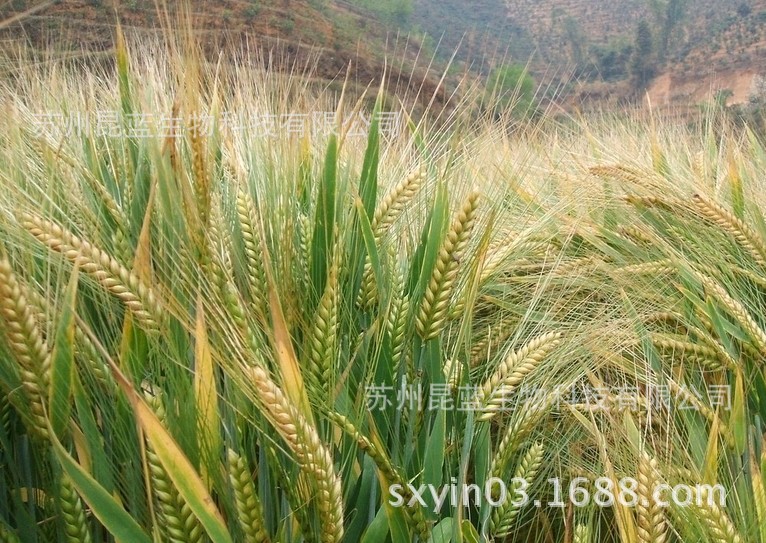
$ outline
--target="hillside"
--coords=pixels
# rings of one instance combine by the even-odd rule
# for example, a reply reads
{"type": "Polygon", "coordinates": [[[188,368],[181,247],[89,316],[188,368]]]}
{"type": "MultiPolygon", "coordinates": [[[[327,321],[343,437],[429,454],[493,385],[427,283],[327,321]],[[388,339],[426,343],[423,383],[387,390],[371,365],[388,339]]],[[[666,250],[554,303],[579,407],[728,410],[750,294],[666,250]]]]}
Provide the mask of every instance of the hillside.
{"type": "MultiPolygon", "coordinates": [[[[444,106],[443,93],[438,94],[438,69],[428,70],[426,62],[417,61],[418,39],[394,36],[388,23],[349,2],[320,0],[190,0],[193,32],[212,59],[223,48],[237,49],[244,44],[256,45],[274,52],[269,59],[271,69],[288,71],[310,66],[318,84],[340,88],[348,74],[352,89],[359,92],[379,82],[388,58],[397,58],[397,64],[388,66],[389,93],[398,95],[416,108],[436,96],[434,108],[444,106]]],[[[161,36],[162,30],[154,0],[130,0],[113,3],[108,0],[65,0],[56,2],[23,18],[20,22],[0,31],[0,43],[15,45],[20,41],[51,56],[86,57],[94,52],[110,50],[113,45],[115,24],[118,19],[127,33],[139,36],[147,34],[161,36]]],[[[0,22],[36,6],[50,3],[39,0],[14,0],[0,5],[0,22]]],[[[173,25],[179,20],[180,7],[187,2],[168,1],[169,19],[173,25]]]]}

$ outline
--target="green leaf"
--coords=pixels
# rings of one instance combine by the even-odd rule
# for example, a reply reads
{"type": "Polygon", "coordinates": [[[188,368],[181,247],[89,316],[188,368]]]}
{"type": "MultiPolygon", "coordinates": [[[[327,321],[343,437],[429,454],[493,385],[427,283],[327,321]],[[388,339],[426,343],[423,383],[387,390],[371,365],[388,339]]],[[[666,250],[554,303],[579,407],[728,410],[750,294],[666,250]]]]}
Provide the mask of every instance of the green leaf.
{"type": "Polygon", "coordinates": [[[424,458],[426,458],[423,475],[423,482],[427,485],[431,485],[435,488],[441,485],[443,477],[443,467],[445,451],[446,425],[446,409],[437,409],[433,427],[427,441],[424,458]]]}
{"type": "Polygon", "coordinates": [[[136,543],[152,543],[151,540],[129,513],[119,504],[115,498],[111,495],[80,466],[67,452],[56,436],[52,433],[51,440],[54,452],[59,460],[63,469],[72,481],[79,494],[88,505],[95,516],[118,541],[136,543]]]}
{"type": "Polygon", "coordinates": [[[430,543],[448,543],[452,540],[453,520],[451,517],[447,517],[434,526],[431,534],[430,543]]]}
{"type": "Polygon", "coordinates": [[[332,134],[329,138],[322,180],[319,187],[312,244],[311,274],[313,285],[313,296],[317,298],[324,292],[329,261],[331,257],[335,224],[338,156],[338,143],[336,134],[332,134]]]}
{"type": "Polygon", "coordinates": [[[74,347],[75,327],[74,314],[79,272],[76,267],[70,277],[69,284],[64,294],[64,298],[55,337],[54,347],[51,357],[51,386],[49,402],[49,411],[52,429],[58,435],[63,435],[69,422],[71,407],[72,387],[74,372],[74,347]]]}

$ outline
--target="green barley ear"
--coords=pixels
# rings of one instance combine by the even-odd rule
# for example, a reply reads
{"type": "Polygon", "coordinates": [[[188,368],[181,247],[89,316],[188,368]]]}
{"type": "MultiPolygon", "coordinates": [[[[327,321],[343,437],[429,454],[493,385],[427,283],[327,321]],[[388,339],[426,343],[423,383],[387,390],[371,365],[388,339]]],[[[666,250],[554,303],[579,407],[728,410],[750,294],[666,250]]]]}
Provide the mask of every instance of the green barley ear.
{"type": "Polygon", "coordinates": [[[257,495],[252,477],[245,460],[231,449],[227,449],[227,462],[229,478],[234,493],[238,522],[244,534],[246,543],[269,543],[270,539],[265,526],[262,507],[257,495]]]}
{"type": "Polygon", "coordinates": [[[495,372],[481,387],[478,394],[477,401],[483,412],[476,420],[480,421],[490,421],[504,401],[504,400],[546,357],[551,351],[561,344],[562,332],[550,332],[535,338],[510,355],[503,361],[495,372]]]}
{"type": "Polygon", "coordinates": [[[309,338],[309,366],[316,385],[328,394],[329,402],[332,403],[332,392],[334,388],[334,362],[336,358],[337,333],[338,277],[338,266],[334,262],[330,269],[324,292],[317,308],[309,338]]]}
{"type": "Polygon", "coordinates": [[[409,317],[410,302],[405,290],[404,281],[404,277],[401,271],[395,274],[396,279],[393,286],[394,292],[389,312],[387,316],[386,329],[391,347],[391,353],[392,374],[397,375],[401,361],[406,354],[405,347],[406,343],[405,339],[409,317]]]}
{"type": "MultiPolygon", "coordinates": [[[[525,454],[519,463],[514,473],[511,487],[509,495],[517,496],[516,490],[522,485],[521,480],[525,481],[527,487],[531,485],[537,474],[543,459],[544,447],[539,443],[534,443],[525,454]]],[[[521,508],[514,505],[513,499],[509,499],[494,510],[490,523],[490,529],[493,534],[498,537],[504,537],[510,535],[516,518],[519,513],[521,508]]]]}
{"type": "Polygon", "coordinates": [[[637,477],[638,487],[637,491],[638,499],[636,505],[636,521],[638,538],[641,543],[664,543],[667,539],[668,528],[662,508],[654,501],[653,492],[661,482],[656,458],[649,455],[646,451],[642,451],[639,455],[637,477]]]}
{"type": "Polygon", "coordinates": [[[506,464],[524,437],[533,429],[540,418],[544,416],[553,405],[556,400],[556,392],[551,392],[544,397],[531,399],[519,405],[514,412],[514,416],[509,422],[501,440],[496,449],[489,467],[489,472],[492,476],[503,477],[506,464]]]}
{"type": "Polygon", "coordinates": [[[387,229],[393,224],[404,209],[409,200],[416,194],[423,182],[426,176],[426,169],[422,167],[411,173],[403,180],[392,188],[382,199],[375,211],[371,225],[376,238],[379,240],[384,234],[387,229]]]}
{"type": "MultiPolygon", "coordinates": [[[[204,539],[205,533],[199,521],[175,487],[170,477],[163,466],[161,461],[147,441],[146,448],[146,456],[152,492],[156,500],[158,513],[162,520],[160,529],[170,543],[201,543],[204,539]]],[[[165,423],[166,415],[163,399],[160,392],[149,386],[145,386],[144,398],[161,422],[165,423]]]]}
{"type": "Polygon", "coordinates": [[[69,260],[79,266],[80,270],[92,277],[124,304],[142,326],[149,332],[157,331],[162,318],[162,312],[152,289],[137,276],[108,254],[76,236],[54,223],[29,213],[23,213],[20,218],[20,224],[33,236],[51,249],[62,254],[69,260]]]}
{"type": "Polygon", "coordinates": [[[66,540],[69,543],[89,543],[92,541],[82,501],[80,497],[77,493],[70,479],[65,475],[61,477],[60,488],[60,505],[65,532],[66,540]]]}
{"type": "Polygon", "coordinates": [[[3,328],[10,348],[19,364],[19,370],[22,384],[29,406],[32,430],[43,438],[48,436],[48,426],[45,406],[49,392],[51,364],[50,354],[35,319],[34,313],[23,293],[24,292],[7,258],[3,255],[0,259],[0,319],[4,324],[3,328]]]}
{"type": "Polygon", "coordinates": [[[240,190],[237,196],[237,214],[244,245],[247,269],[247,275],[252,302],[260,313],[266,315],[265,307],[268,300],[268,293],[266,277],[263,267],[263,258],[258,234],[256,209],[250,195],[240,190]]]}
{"type": "Polygon", "coordinates": [[[427,288],[416,319],[416,328],[419,335],[426,341],[439,335],[445,321],[449,309],[448,305],[457,275],[460,259],[467,245],[469,235],[474,223],[479,195],[478,191],[473,191],[469,195],[462,207],[455,216],[452,224],[442,244],[427,288]]]}

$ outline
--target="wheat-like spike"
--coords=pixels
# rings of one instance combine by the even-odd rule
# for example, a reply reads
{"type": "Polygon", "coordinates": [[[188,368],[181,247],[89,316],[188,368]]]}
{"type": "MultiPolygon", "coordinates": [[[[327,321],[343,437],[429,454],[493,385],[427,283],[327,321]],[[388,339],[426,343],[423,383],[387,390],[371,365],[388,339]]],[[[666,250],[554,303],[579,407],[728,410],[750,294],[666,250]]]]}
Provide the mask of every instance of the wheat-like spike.
{"type": "MultiPolygon", "coordinates": [[[[206,150],[204,141],[198,127],[194,126],[190,123],[189,138],[192,157],[192,168],[194,176],[195,185],[194,185],[197,208],[203,231],[209,225],[211,202],[211,181],[207,171],[206,160],[206,150]]],[[[192,113],[192,118],[198,118],[198,115],[192,113]]]]}
{"type": "Polygon", "coordinates": [[[657,459],[642,450],[638,460],[637,480],[638,484],[637,492],[636,517],[638,539],[642,543],[664,543],[667,539],[667,524],[661,507],[655,501],[653,495],[654,491],[660,483],[660,478],[657,459]]]}
{"type": "Polygon", "coordinates": [[[469,194],[462,207],[455,216],[451,227],[441,246],[429,283],[424,294],[416,320],[416,328],[419,334],[425,341],[437,336],[440,332],[446,319],[449,301],[458,271],[459,261],[467,244],[469,235],[473,225],[478,202],[479,194],[476,190],[469,194]]]}
{"type": "Polygon", "coordinates": [[[254,204],[249,194],[239,191],[237,198],[237,210],[240,227],[244,243],[249,283],[253,302],[258,309],[265,313],[265,306],[268,299],[268,289],[260,240],[256,226],[258,220],[254,204]]]}
{"type": "Polygon", "coordinates": [[[368,256],[365,261],[364,270],[359,293],[356,301],[358,306],[364,309],[371,307],[377,297],[378,292],[374,274],[371,262],[368,256]]]}
{"type": "Polygon", "coordinates": [[[622,226],[617,231],[617,235],[631,242],[644,245],[650,245],[654,243],[654,239],[641,228],[637,226],[622,226]]]}
{"type": "Polygon", "coordinates": [[[416,193],[420,187],[426,175],[425,169],[421,168],[410,174],[402,181],[391,189],[383,198],[379,204],[374,214],[372,222],[372,228],[376,238],[379,239],[389,226],[394,223],[406,204],[416,193]]]}
{"type": "Polygon", "coordinates": [[[34,314],[24,295],[24,292],[7,258],[0,256],[0,317],[5,324],[4,328],[9,345],[17,360],[24,390],[30,407],[31,419],[34,431],[44,438],[48,436],[47,419],[45,408],[50,386],[50,371],[51,363],[49,350],[38,327],[34,314]]]}
{"type": "Polygon", "coordinates": [[[327,415],[330,420],[339,428],[355,440],[359,448],[367,454],[374,462],[381,473],[389,484],[398,483],[402,484],[405,479],[401,474],[397,468],[395,468],[386,454],[378,449],[370,439],[363,435],[347,417],[339,413],[331,411],[327,415]]]}
{"type": "Polygon", "coordinates": [[[251,474],[248,469],[246,460],[231,449],[227,449],[228,474],[234,493],[238,521],[243,531],[246,543],[269,543],[270,539],[265,524],[262,507],[257,495],[251,474]]]}
{"type": "Polygon", "coordinates": [[[25,212],[20,218],[20,224],[41,242],[53,250],[59,252],[76,265],[84,272],[90,275],[126,306],[147,331],[156,331],[162,318],[162,312],[152,289],[111,256],[52,222],[25,212]]]}
{"type": "Polygon", "coordinates": [[[396,274],[396,281],[394,285],[394,290],[395,294],[391,303],[390,310],[387,316],[386,329],[391,345],[392,357],[391,362],[393,375],[397,375],[401,361],[405,353],[405,347],[406,343],[405,338],[409,317],[410,301],[404,290],[404,278],[401,272],[396,274]]]}
{"type": "Polygon", "coordinates": [[[11,423],[12,405],[7,397],[4,395],[0,397],[0,429],[4,434],[4,435],[9,437],[11,434],[11,423]]]}
{"type": "Polygon", "coordinates": [[[614,272],[618,273],[635,275],[639,274],[648,275],[665,275],[675,273],[676,269],[669,259],[663,259],[655,262],[647,262],[619,267],[614,269],[614,272]]]}
{"type": "Polygon", "coordinates": [[[591,543],[592,539],[591,535],[591,531],[587,524],[579,523],[574,530],[573,543],[591,543]]]}
{"type": "Polygon", "coordinates": [[[537,401],[530,401],[519,406],[513,419],[507,427],[491,461],[489,470],[490,476],[502,477],[506,463],[523,437],[532,429],[540,417],[544,415],[553,404],[556,399],[556,394],[551,393],[537,401]]]}
{"type": "Polygon", "coordinates": [[[301,468],[315,482],[318,492],[317,497],[322,526],[321,538],[323,543],[337,543],[343,539],[343,507],[341,481],[335,471],[331,455],[320,439],[316,429],[310,425],[290,402],[282,391],[260,366],[249,367],[253,383],[258,391],[261,406],[294,455],[301,468]]]}
{"type": "Polygon", "coordinates": [[[487,326],[487,333],[479,341],[475,342],[471,350],[470,361],[470,367],[475,367],[482,362],[489,359],[493,350],[510,336],[516,328],[516,323],[509,319],[501,319],[493,326],[487,326]]]}
{"type": "MultiPolygon", "coordinates": [[[[527,451],[517,466],[513,476],[510,492],[512,495],[516,495],[515,490],[521,485],[520,480],[526,481],[527,486],[531,484],[535,478],[542,462],[543,458],[544,448],[542,444],[535,442],[527,451]]],[[[490,531],[497,537],[504,537],[510,535],[514,522],[520,511],[520,507],[514,505],[511,498],[494,510],[490,522],[490,531]]]]}
{"type": "Polygon", "coordinates": [[[312,244],[312,237],[313,233],[311,221],[308,214],[300,213],[298,220],[298,239],[301,269],[300,277],[302,286],[307,292],[311,284],[310,271],[312,254],[311,250],[312,244]]]}
{"type": "Polygon", "coordinates": [[[66,475],[62,475],[60,483],[60,505],[65,532],[66,540],[69,543],[89,543],[92,541],[82,501],[75,489],[71,480],[66,475]]]}
{"type": "Polygon", "coordinates": [[[521,255],[535,252],[548,247],[546,242],[534,240],[526,240],[523,233],[511,240],[506,238],[490,246],[487,252],[487,256],[481,271],[479,283],[483,283],[499,270],[502,271],[501,265],[514,253],[521,255]]]}
{"type": "Polygon", "coordinates": [[[726,290],[717,282],[701,273],[695,271],[693,274],[712,295],[743,327],[749,334],[762,355],[766,355],[766,333],[755,320],[742,303],[730,296],[726,290]]]}
{"type": "MultiPolygon", "coordinates": [[[[146,446],[146,455],[152,491],[158,504],[158,511],[162,518],[161,528],[171,543],[197,543],[202,541],[205,532],[198,520],[177,490],[151,445],[147,441],[146,446]]],[[[149,385],[145,385],[144,397],[161,422],[165,423],[166,415],[161,393],[149,385]]]]}
{"type": "Polygon", "coordinates": [[[624,165],[617,164],[607,165],[599,165],[588,168],[589,173],[601,178],[614,179],[627,182],[636,185],[640,185],[644,183],[646,175],[638,170],[624,165]]]}
{"type": "Polygon", "coordinates": [[[696,500],[701,519],[706,527],[709,534],[715,543],[742,543],[742,539],[732,521],[723,509],[710,498],[709,488],[705,485],[699,485],[696,500]]]}
{"type": "Polygon", "coordinates": [[[656,196],[642,196],[633,194],[629,194],[623,198],[629,204],[639,207],[652,208],[656,208],[670,211],[679,209],[683,207],[682,203],[674,199],[664,198],[656,196]]]}
{"type": "MultiPolygon", "coordinates": [[[[100,385],[107,389],[112,389],[116,386],[110,370],[107,365],[103,362],[100,354],[88,336],[77,323],[75,326],[75,354],[92,373],[100,385]]],[[[47,314],[50,310],[48,302],[41,294],[34,289],[24,285],[20,285],[23,295],[30,303],[34,305],[37,313],[37,321],[41,322],[47,318],[47,314]]]]}
{"type": "Polygon", "coordinates": [[[651,340],[654,346],[660,349],[682,354],[688,359],[694,358],[712,369],[716,370],[724,368],[733,369],[736,367],[736,363],[726,351],[721,345],[719,349],[712,346],[689,342],[681,336],[675,337],[667,334],[655,333],[651,333],[651,340]]]}
{"type": "Polygon", "coordinates": [[[545,358],[549,353],[559,345],[563,336],[562,332],[549,332],[530,340],[524,346],[510,354],[499,366],[489,379],[480,387],[477,397],[477,404],[481,406],[483,413],[476,419],[480,421],[488,421],[494,416],[504,397],[511,393],[545,358]]]}
{"type": "Polygon", "coordinates": [[[309,339],[309,364],[316,382],[323,390],[329,392],[333,391],[333,367],[336,356],[337,332],[337,317],[338,273],[337,265],[333,264],[330,269],[324,292],[317,308],[309,339]]]}
{"type": "Polygon", "coordinates": [[[718,226],[733,238],[748,251],[756,262],[762,267],[766,267],[766,245],[756,232],[752,229],[743,221],[727,210],[721,205],[706,198],[700,194],[696,194],[691,198],[697,208],[704,217],[718,226]]]}

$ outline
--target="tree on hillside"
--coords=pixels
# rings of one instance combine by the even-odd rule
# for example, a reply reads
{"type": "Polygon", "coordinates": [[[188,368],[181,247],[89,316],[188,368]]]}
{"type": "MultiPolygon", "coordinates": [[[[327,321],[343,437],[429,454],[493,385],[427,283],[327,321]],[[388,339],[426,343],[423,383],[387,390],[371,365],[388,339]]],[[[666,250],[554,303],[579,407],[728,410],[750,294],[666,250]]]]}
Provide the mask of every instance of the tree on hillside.
{"type": "Polygon", "coordinates": [[[490,94],[490,101],[497,116],[510,111],[514,116],[523,117],[532,115],[536,109],[536,83],[524,66],[518,64],[501,66],[493,70],[488,78],[487,89],[490,94]]]}
{"type": "Polygon", "coordinates": [[[655,66],[653,55],[654,51],[652,32],[650,25],[645,19],[641,19],[638,24],[636,32],[635,45],[630,67],[630,74],[636,89],[644,89],[654,76],[655,66]]]}

